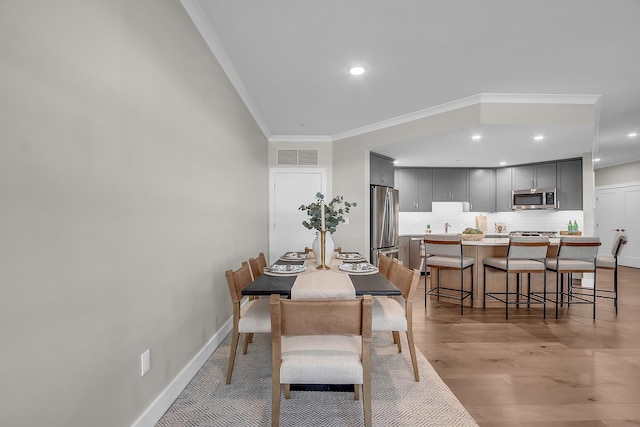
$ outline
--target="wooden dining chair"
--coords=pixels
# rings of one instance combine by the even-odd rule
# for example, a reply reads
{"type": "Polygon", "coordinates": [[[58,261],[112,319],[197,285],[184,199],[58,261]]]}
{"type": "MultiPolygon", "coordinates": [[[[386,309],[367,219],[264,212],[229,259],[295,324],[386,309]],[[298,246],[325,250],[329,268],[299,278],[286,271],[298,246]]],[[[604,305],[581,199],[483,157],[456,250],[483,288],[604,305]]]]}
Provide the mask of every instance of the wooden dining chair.
{"type": "Polygon", "coordinates": [[[389,257],[384,254],[380,254],[378,261],[378,265],[377,265],[379,273],[386,277],[388,279],[394,267],[398,263],[398,259],[389,257]]]}
{"type": "Polygon", "coordinates": [[[364,424],[368,427],[372,426],[371,399],[371,347],[372,299],[370,295],[365,295],[362,299],[348,300],[293,300],[281,299],[279,295],[271,295],[272,363],[272,426],[279,426],[280,402],[283,383],[285,399],[290,397],[290,384],[354,384],[355,399],[359,400],[359,385],[362,385],[362,393],[364,424]]]}
{"type": "Polygon", "coordinates": [[[243,298],[242,290],[253,281],[249,264],[243,261],[242,267],[234,271],[228,269],[225,274],[233,306],[233,318],[232,341],[231,345],[226,378],[226,383],[230,385],[234,365],[239,337],[241,333],[245,333],[243,354],[247,354],[247,349],[253,333],[271,333],[271,328],[269,306],[269,300],[266,298],[259,298],[247,301],[242,307],[241,302],[243,298]]]}
{"type": "Polygon", "coordinates": [[[396,343],[398,348],[398,352],[402,352],[401,341],[399,331],[405,331],[409,348],[414,373],[415,381],[419,381],[419,375],[416,352],[412,327],[412,301],[416,291],[420,278],[420,271],[416,269],[412,270],[396,262],[391,271],[389,279],[400,291],[403,297],[399,298],[383,297],[373,297],[372,331],[392,331],[394,336],[394,343],[396,343]]]}
{"type": "Polygon", "coordinates": [[[257,258],[249,258],[249,264],[251,268],[251,272],[252,274],[253,280],[256,280],[262,273],[267,264],[265,256],[261,251],[257,258]]]}

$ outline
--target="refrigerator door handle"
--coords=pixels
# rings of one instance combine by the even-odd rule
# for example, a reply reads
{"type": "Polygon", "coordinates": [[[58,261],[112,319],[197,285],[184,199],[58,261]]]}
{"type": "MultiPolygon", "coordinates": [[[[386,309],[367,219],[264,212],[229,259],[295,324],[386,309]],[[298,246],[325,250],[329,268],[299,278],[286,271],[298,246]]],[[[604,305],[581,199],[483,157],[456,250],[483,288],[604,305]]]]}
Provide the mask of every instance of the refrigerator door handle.
{"type": "Polygon", "coordinates": [[[399,247],[394,247],[392,248],[379,250],[379,253],[382,254],[386,255],[398,253],[399,251],[399,247]]]}

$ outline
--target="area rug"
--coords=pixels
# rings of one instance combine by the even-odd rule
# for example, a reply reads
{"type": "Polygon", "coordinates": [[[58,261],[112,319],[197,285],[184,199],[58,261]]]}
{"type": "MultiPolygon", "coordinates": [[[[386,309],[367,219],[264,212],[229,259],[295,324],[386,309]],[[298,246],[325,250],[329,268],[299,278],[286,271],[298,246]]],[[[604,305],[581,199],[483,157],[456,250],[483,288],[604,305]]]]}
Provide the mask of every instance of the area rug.
{"type": "MultiPolygon", "coordinates": [[[[266,334],[256,334],[247,354],[242,356],[242,343],[239,344],[231,385],[226,385],[225,381],[230,342],[229,336],[212,355],[160,420],[156,427],[197,426],[258,426],[263,427],[271,424],[271,349],[270,336],[266,334]]],[[[477,426],[477,424],[438,375],[423,355],[418,351],[418,362],[421,382],[415,382],[405,336],[403,336],[403,353],[398,353],[390,333],[376,332],[372,344],[372,417],[374,426],[447,426],[477,426]]],[[[340,426],[360,426],[364,424],[361,400],[356,401],[351,392],[319,391],[292,391],[290,399],[281,399],[280,426],[319,426],[323,427],[340,426]]]]}

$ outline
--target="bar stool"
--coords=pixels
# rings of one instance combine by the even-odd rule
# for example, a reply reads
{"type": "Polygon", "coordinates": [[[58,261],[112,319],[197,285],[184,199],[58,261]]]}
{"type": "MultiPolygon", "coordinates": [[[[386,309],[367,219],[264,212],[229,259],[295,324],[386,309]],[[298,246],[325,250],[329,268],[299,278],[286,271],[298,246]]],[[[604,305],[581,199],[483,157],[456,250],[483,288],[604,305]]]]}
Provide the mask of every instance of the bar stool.
{"type": "Polygon", "coordinates": [[[551,270],[556,272],[556,319],[558,316],[558,304],[563,305],[565,294],[567,297],[567,305],[574,304],[593,304],[593,319],[595,319],[596,313],[596,261],[598,249],[601,244],[599,237],[567,236],[561,236],[557,257],[547,261],[547,269],[551,270]],[[572,288],[572,273],[594,273],[593,291],[591,295],[581,292],[574,292],[572,288]],[[567,274],[568,283],[566,293],[564,290],[564,286],[563,282],[564,274],[567,274]]]}
{"type": "Polygon", "coordinates": [[[425,293],[430,296],[437,296],[438,300],[442,297],[460,301],[460,311],[462,316],[464,308],[464,300],[469,297],[473,308],[474,261],[474,257],[467,257],[463,256],[462,247],[462,241],[460,236],[451,234],[432,234],[425,236],[424,240],[425,244],[425,251],[427,255],[426,262],[426,267],[437,270],[437,286],[429,290],[425,289],[425,293]],[[459,289],[440,285],[440,269],[451,270],[460,270],[460,285],[459,289]],[[464,289],[464,272],[467,268],[471,268],[471,289],[468,291],[464,289]]]}
{"type": "Polygon", "coordinates": [[[611,253],[611,255],[601,255],[596,258],[596,269],[612,270],[614,279],[613,284],[613,291],[601,289],[597,291],[596,295],[601,298],[612,299],[614,300],[614,305],[616,316],[618,313],[618,257],[624,246],[628,241],[627,235],[624,231],[620,231],[616,235],[613,242],[611,253]]]}
{"type": "Polygon", "coordinates": [[[545,236],[528,236],[524,237],[512,236],[509,241],[506,257],[488,257],[483,260],[483,309],[485,309],[487,296],[505,304],[505,318],[508,319],[508,310],[509,304],[516,304],[519,308],[521,296],[527,298],[527,308],[532,303],[543,304],[543,318],[546,318],[547,287],[546,282],[546,257],[549,244],[549,238],[545,236]],[[501,271],[505,273],[505,292],[486,292],[486,286],[487,268],[501,271]],[[531,273],[543,273],[543,294],[541,298],[537,293],[531,293],[531,273]],[[517,279],[516,292],[509,292],[509,273],[516,273],[517,279]],[[527,273],[527,291],[526,295],[521,292],[521,277],[522,273],[527,273]],[[509,298],[515,295],[515,300],[509,298]]]}

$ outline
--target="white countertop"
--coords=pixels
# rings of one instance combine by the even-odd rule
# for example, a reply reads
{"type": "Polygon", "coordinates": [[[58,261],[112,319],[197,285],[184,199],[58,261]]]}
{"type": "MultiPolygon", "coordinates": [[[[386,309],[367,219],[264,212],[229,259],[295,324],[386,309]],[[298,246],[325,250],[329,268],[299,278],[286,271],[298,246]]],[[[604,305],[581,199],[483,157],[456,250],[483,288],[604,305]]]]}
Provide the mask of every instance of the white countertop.
{"type": "MultiPolygon", "coordinates": [[[[462,241],[463,245],[472,246],[507,246],[509,242],[509,237],[503,238],[484,238],[478,241],[472,241],[464,240],[462,241]]],[[[550,245],[558,245],[561,238],[549,238],[550,245]]]]}

